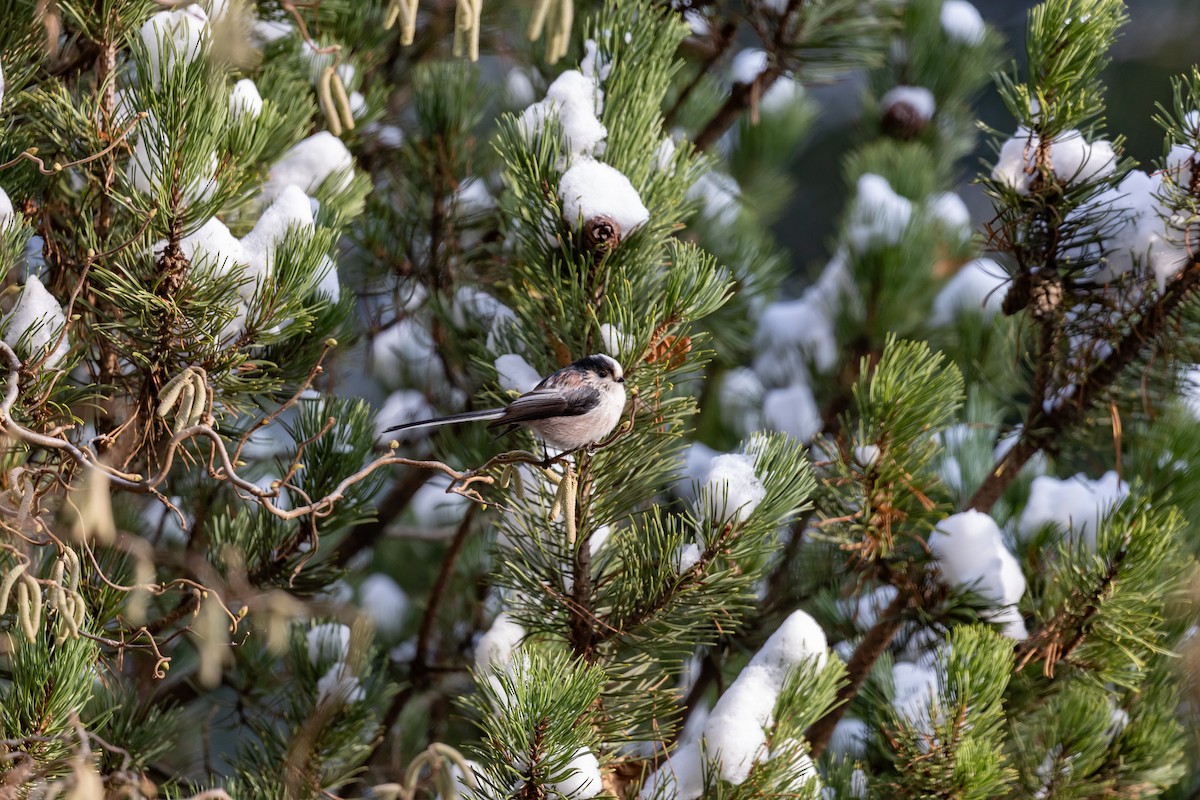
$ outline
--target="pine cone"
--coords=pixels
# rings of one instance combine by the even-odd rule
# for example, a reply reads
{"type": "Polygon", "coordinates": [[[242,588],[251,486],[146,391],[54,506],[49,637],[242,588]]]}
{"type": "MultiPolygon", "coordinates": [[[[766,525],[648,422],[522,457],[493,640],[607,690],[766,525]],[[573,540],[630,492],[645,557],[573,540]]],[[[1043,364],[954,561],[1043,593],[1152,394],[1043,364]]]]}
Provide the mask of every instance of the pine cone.
{"type": "Polygon", "coordinates": [[[600,260],[619,245],[621,237],[621,229],[618,223],[610,217],[605,215],[598,215],[588,219],[584,222],[582,234],[584,247],[593,253],[596,261],[600,260]]]}
{"type": "Polygon", "coordinates": [[[928,123],[928,119],[913,105],[904,101],[899,101],[891,104],[883,114],[881,122],[882,131],[891,138],[906,141],[914,139],[920,135],[928,123]]]}
{"type": "Polygon", "coordinates": [[[1036,319],[1041,320],[1050,317],[1061,304],[1063,296],[1063,286],[1057,275],[1047,275],[1039,272],[1033,276],[1030,300],[1030,313],[1036,319]]]}

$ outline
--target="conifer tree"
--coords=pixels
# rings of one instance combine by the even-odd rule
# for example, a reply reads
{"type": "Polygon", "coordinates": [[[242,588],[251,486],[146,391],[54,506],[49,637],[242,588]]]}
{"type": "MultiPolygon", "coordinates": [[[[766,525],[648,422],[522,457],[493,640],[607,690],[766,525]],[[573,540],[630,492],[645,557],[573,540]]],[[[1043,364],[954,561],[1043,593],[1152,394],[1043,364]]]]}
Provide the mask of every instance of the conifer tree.
{"type": "Polygon", "coordinates": [[[0,233],[3,468],[0,472],[0,798],[541,798],[1188,797],[1198,786],[1192,592],[1199,494],[1193,364],[1200,363],[1194,235],[1200,200],[1200,72],[1179,76],[1172,107],[1160,109],[1165,158],[1139,166],[1104,113],[1106,57],[1129,12],[1119,0],[1046,0],[1029,14],[1023,67],[1004,66],[1004,44],[966,0],[756,0],[743,4],[549,0],[478,3],[107,0],[93,5],[0,0],[0,233]],[[531,433],[464,425],[389,432],[404,422],[501,406],[590,353],[618,360],[630,398],[611,434],[573,453],[550,450],[531,433]],[[850,197],[828,237],[830,258],[809,282],[771,234],[796,187],[781,168],[803,148],[822,112],[816,85],[853,79],[862,87],[862,131],[840,166],[850,197]],[[995,83],[1016,129],[982,132],[994,155],[976,164],[975,98],[995,83]],[[955,188],[970,180],[985,187],[993,214],[976,228],[955,188]]]}

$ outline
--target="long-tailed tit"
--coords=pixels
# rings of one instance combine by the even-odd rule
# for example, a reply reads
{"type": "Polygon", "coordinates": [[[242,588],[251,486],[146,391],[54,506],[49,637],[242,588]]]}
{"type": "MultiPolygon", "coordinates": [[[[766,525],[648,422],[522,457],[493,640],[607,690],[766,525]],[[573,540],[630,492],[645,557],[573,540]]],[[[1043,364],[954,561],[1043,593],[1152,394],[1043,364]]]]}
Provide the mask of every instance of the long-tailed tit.
{"type": "Polygon", "coordinates": [[[512,401],[507,407],[463,413],[395,426],[385,432],[411,430],[478,421],[490,421],[489,427],[507,426],[506,433],[520,426],[530,427],[549,447],[563,451],[576,450],[598,442],[612,431],[620,419],[626,400],[623,370],[619,363],[608,355],[590,355],[561,369],[542,380],[534,389],[512,401]]]}

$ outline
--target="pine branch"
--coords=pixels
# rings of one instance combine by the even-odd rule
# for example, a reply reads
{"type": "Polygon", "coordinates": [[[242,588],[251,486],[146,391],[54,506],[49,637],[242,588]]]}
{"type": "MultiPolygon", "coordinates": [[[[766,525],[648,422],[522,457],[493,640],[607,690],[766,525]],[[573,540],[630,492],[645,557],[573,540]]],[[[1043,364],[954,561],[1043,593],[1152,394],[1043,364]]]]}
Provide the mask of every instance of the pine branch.
{"type": "Polygon", "coordinates": [[[440,606],[462,550],[470,533],[476,510],[480,507],[472,503],[459,525],[448,549],[444,556],[421,621],[414,653],[410,668],[412,682],[416,688],[423,688],[428,676],[428,653],[440,606]]]}
{"type": "Polygon", "coordinates": [[[709,120],[693,140],[696,151],[705,151],[718,141],[721,137],[737,120],[746,109],[755,109],[760,98],[784,72],[784,63],[780,53],[790,41],[789,33],[793,17],[803,6],[804,0],[790,0],[781,15],[769,48],[774,57],[768,59],[768,68],[760,73],[748,84],[738,84],[734,86],[728,98],[709,120]]]}
{"type": "Polygon", "coordinates": [[[811,757],[815,760],[819,758],[826,748],[836,726],[848,709],[851,702],[857,695],[876,661],[887,649],[903,622],[903,613],[911,601],[902,588],[898,595],[881,614],[875,624],[867,632],[847,663],[847,683],[840,688],[837,694],[837,702],[828,713],[807,729],[806,736],[811,746],[811,757]]]}
{"type": "Polygon", "coordinates": [[[734,41],[738,25],[736,21],[726,20],[717,32],[715,38],[715,45],[700,65],[696,73],[680,92],[671,107],[663,117],[663,130],[670,130],[678,114],[694,91],[728,50],[734,41]]]}
{"type": "Polygon", "coordinates": [[[1062,404],[1046,413],[1040,400],[1031,406],[1019,441],[997,461],[987,477],[967,503],[965,508],[986,512],[1000,499],[1025,464],[1039,451],[1052,448],[1067,431],[1079,424],[1084,414],[1159,335],[1172,316],[1200,285],[1200,262],[1194,260],[1174,279],[1165,292],[1113,346],[1111,354],[1097,365],[1076,384],[1072,402],[1062,404]]]}

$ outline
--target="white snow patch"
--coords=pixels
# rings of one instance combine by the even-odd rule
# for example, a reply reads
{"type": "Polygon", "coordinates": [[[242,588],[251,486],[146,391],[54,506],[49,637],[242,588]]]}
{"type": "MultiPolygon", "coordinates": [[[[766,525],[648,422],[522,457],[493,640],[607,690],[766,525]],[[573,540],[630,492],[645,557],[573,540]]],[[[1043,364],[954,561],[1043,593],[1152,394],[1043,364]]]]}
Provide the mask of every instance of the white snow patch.
{"type": "Polygon", "coordinates": [[[768,68],[768,55],[764,50],[757,48],[747,48],[738,52],[731,61],[729,72],[731,84],[751,84],[756,77],[768,68]]]}
{"type": "Polygon", "coordinates": [[[833,310],[819,286],[811,286],[798,299],[771,303],[762,311],[754,342],[764,356],[777,360],[786,360],[792,350],[811,363],[821,372],[827,372],[837,361],[838,351],[833,318],[833,310]]]}
{"type": "Polygon", "coordinates": [[[700,491],[697,511],[701,518],[717,523],[732,521],[736,524],[744,522],[750,517],[766,495],[766,489],[756,474],[754,460],[751,456],[740,454],[726,454],[717,456],[710,461],[705,479],[700,491]]]}
{"type": "Polygon", "coordinates": [[[745,436],[761,428],[761,410],[766,391],[762,382],[753,370],[745,367],[738,367],[725,372],[721,379],[718,391],[719,405],[723,421],[739,436],[745,436]]]}
{"type": "MultiPolygon", "coordinates": [[[[127,173],[136,190],[147,195],[156,195],[161,188],[175,183],[176,179],[173,173],[172,139],[168,132],[163,131],[152,114],[148,114],[137,127],[136,139],[132,148],[132,155],[127,168],[127,173]]],[[[186,203],[204,200],[211,196],[216,186],[215,175],[219,165],[218,156],[213,152],[202,175],[194,175],[186,185],[179,188],[186,203]]]]}
{"type": "Polygon", "coordinates": [[[291,21],[281,20],[270,20],[256,19],[251,30],[252,37],[261,44],[269,44],[291,35],[295,29],[291,21]]]}
{"type": "Polygon", "coordinates": [[[10,227],[16,219],[14,206],[7,192],[0,188],[0,232],[2,232],[10,227]]]}
{"type": "Polygon", "coordinates": [[[410,511],[417,527],[432,529],[458,524],[466,512],[470,501],[459,494],[446,492],[450,482],[450,477],[442,475],[435,475],[418,490],[410,504],[410,511]]]}
{"type": "Polygon", "coordinates": [[[559,186],[559,197],[562,203],[562,213],[564,220],[576,231],[581,223],[600,215],[609,216],[619,227],[623,237],[649,220],[649,212],[643,204],[638,193],[626,176],[611,166],[589,158],[580,158],[562,176],[559,186]]]}
{"type": "Polygon", "coordinates": [[[249,280],[240,289],[243,299],[249,304],[257,288],[268,280],[273,268],[275,251],[290,229],[308,230],[315,226],[310,198],[297,186],[289,185],[282,190],[259,218],[254,227],[241,241],[249,269],[245,272],[249,280]]]}
{"type": "Polygon", "coordinates": [[[230,94],[230,114],[235,119],[247,115],[253,118],[258,118],[263,108],[263,100],[254,82],[249,79],[241,79],[235,85],[230,94]]]}
{"type": "Polygon", "coordinates": [[[314,626],[306,633],[307,650],[310,663],[316,666],[323,662],[343,662],[348,654],[351,631],[349,627],[341,623],[329,622],[314,626]]]}
{"type": "Polygon", "coordinates": [[[944,0],[940,15],[940,20],[943,30],[950,39],[971,46],[977,45],[983,40],[985,32],[985,26],[982,18],[976,7],[966,0],[944,0]]]}
{"type": "Polygon", "coordinates": [[[194,4],[172,11],[161,11],[150,17],[139,30],[148,55],[150,71],[149,77],[156,88],[160,85],[163,76],[172,72],[180,65],[189,63],[199,57],[210,35],[208,16],[201,6],[194,4]]]}
{"type": "Polygon", "coordinates": [[[767,428],[785,433],[800,442],[808,442],[822,430],[823,423],[810,387],[803,383],[796,383],[788,387],[770,390],[766,394],[763,407],[763,421],[767,428]]]}
{"type": "Polygon", "coordinates": [[[1003,634],[1015,639],[1024,639],[1027,635],[1025,625],[1016,606],[1026,590],[1026,581],[1019,564],[1006,547],[1001,530],[990,515],[972,510],[953,515],[940,522],[928,541],[930,549],[939,564],[942,575],[951,586],[971,589],[984,599],[995,604],[996,610],[987,617],[991,621],[1004,624],[1003,634]]]}
{"type": "Polygon", "coordinates": [[[377,439],[385,441],[395,436],[406,437],[427,435],[431,429],[425,429],[421,431],[385,433],[386,429],[395,426],[432,418],[437,414],[421,391],[410,389],[400,389],[388,396],[375,418],[377,439]]]}
{"type": "Polygon", "coordinates": [[[831,754],[840,759],[849,758],[857,759],[865,755],[867,741],[870,736],[870,730],[864,720],[851,716],[845,716],[837,723],[829,741],[829,750],[831,754]]]}
{"type": "MultiPolygon", "coordinates": [[[[5,318],[6,329],[4,342],[16,350],[20,340],[25,337],[28,347],[28,361],[38,359],[57,342],[67,321],[61,305],[48,291],[37,276],[31,275],[25,283],[18,299],[11,312],[5,318]]],[[[67,336],[63,337],[44,362],[44,369],[54,369],[59,365],[69,350],[67,336]]]]}
{"type": "Polygon", "coordinates": [[[711,462],[720,452],[700,442],[692,442],[684,451],[681,461],[681,473],[673,488],[677,496],[691,504],[696,500],[695,487],[703,482],[707,474],[711,462]]]}
{"type": "Polygon", "coordinates": [[[560,781],[548,783],[546,787],[567,800],[585,800],[597,796],[603,790],[598,759],[587,747],[580,747],[566,767],[568,772],[567,777],[560,781]]]}
{"type": "Polygon", "coordinates": [[[514,391],[521,394],[531,391],[542,379],[541,374],[519,355],[513,354],[505,354],[496,358],[494,364],[498,375],[497,380],[501,388],[506,391],[514,391]]]}
{"type": "MultiPolygon", "coordinates": [[[[1107,177],[1115,171],[1117,163],[1116,155],[1111,143],[1102,139],[1088,143],[1078,130],[1072,129],[1063,132],[1052,141],[1049,150],[1050,166],[1056,178],[1067,183],[1082,183],[1107,177]]],[[[1028,194],[1036,171],[1036,160],[1040,138],[1028,128],[1020,125],[1014,135],[1003,144],[992,172],[993,179],[1016,190],[1020,195],[1028,194]]]]}
{"type": "Polygon", "coordinates": [[[1031,484],[1029,499],[1016,526],[1021,539],[1026,539],[1048,524],[1053,524],[1064,530],[1070,529],[1074,535],[1082,537],[1089,549],[1095,551],[1097,523],[1129,493],[1129,485],[1120,479],[1115,471],[1109,471],[1097,479],[1092,481],[1082,474],[1066,479],[1060,479],[1049,476],[1038,476],[1031,484]]]}
{"type": "Polygon", "coordinates": [[[505,80],[505,97],[513,107],[526,107],[533,103],[535,98],[535,91],[533,83],[528,72],[519,67],[515,67],[507,73],[505,80]]]}
{"type": "Polygon", "coordinates": [[[333,173],[350,169],[353,165],[353,157],[340,139],[327,131],[321,131],[301,141],[288,150],[270,170],[268,179],[263,188],[261,197],[264,202],[270,202],[289,186],[296,185],[305,193],[312,193],[333,173]]]}
{"type": "Polygon", "coordinates": [[[514,621],[504,612],[500,612],[495,618],[488,631],[482,635],[475,646],[474,659],[476,669],[482,672],[492,667],[508,665],[512,660],[514,652],[527,632],[521,625],[514,621]]]}
{"type": "Polygon", "coordinates": [[[938,677],[936,671],[927,665],[904,662],[897,662],[893,667],[892,676],[895,692],[893,702],[893,706],[900,718],[918,730],[928,734],[932,732],[931,708],[938,696],[938,677]]]}
{"type": "Polygon", "coordinates": [[[714,170],[704,174],[691,185],[685,194],[686,200],[699,202],[701,215],[706,219],[716,223],[721,226],[727,226],[736,222],[740,211],[740,188],[735,179],[728,175],[714,170]]]}
{"type": "Polygon", "coordinates": [[[320,276],[314,290],[315,294],[326,298],[334,303],[339,302],[341,295],[341,285],[336,262],[330,256],[324,256],[316,274],[320,276]]]}
{"type": "Polygon", "coordinates": [[[375,629],[385,636],[395,636],[401,630],[410,605],[407,593],[388,575],[381,573],[373,573],[364,580],[359,588],[359,598],[362,609],[371,619],[375,629]]]}
{"type": "Polygon", "coordinates": [[[856,185],[856,195],[849,218],[847,236],[850,247],[859,252],[864,252],[876,247],[894,245],[898,243],[913,214],[913,205],[911,201],[896,193],[885,178],[877,174],[867,173],[859,178],[856,185]]]}
{"type": "Polygon", "coordinates": [[[928,197],[925,203],[926,213],[940,224],[951,237],[964,241],[971,237],[971,219],[969,210],[960,196],[954,192],[939,192],[928,197]]]}
{"type": "Polygon", "coordinates": [[[340,704],[350,704],[360,702],[365,699],[365,692],[347,664],[339,662],[333,665],[317,682],[318,695],[317,700],[318,705],[327,702],[336,702],[340,704]]]}
{"type": "Polygon", "coordinates": [[[977,258],[965,264],[941,290],[935,298],[930,323],[935,326],[947,325],[963,313],[977,313],[990,320],[1003,304],[1004,288],[1008,281],[1008,275],[998,263],[988,258],[977,258]]]}
{"type": "MultiPolygon", "coordinates": [[[[1167,281],[1178,273],[1189,260],[1188,249],[1182,241],[1176,241],[1169,228],[1171,214],[1162,200],[1162,176],[1132,169],[1118,186],[1098,193],[1086,203],[1067,216],[1068,222],[1095,217],[1099,219],[1097,231],[1089,225],[1083,226],[1083,238],[1103,234],[1100,263],[1092,277],[1098,281],[1111,281],[1139,266],[1147,268],[1154,274],[1160,290],[1164,288],[1167,281]]],[[[1080,257],[1096,257],[1094,242],[1075,249],[1080,257]]]]}
{"type": "Polygon", "coordinates": [[[563,131],[564,144],[569,156],[596,155],[601,152],[603,143],[607,136],[607,130],[598,117],[603,107],[603,93],[597,80],[576,70],[568,70],[560,75],[550,86],[544,99],[527,107],[518,120],[518,128],[527,139],[531,140],[542,134],[549,118],[556,116],[563,131]]]}
{"type": "Polygon", "coordinates": [[[633,338],[625,334],[615,325],[608,323],[602,323],[600,330],[600,335],[605,353],[615,358],[631,350],[634,345],[633,338]]]}
{"type": "Polygon", "coordinates": [[[881,453],[880,448],[876,445],[869,444],[854,447],[853,456],[855,463],[864,468],[869,468],[876,465],[881,453]]]}
{"type": "Polygon", "coordinates": [[[702,553],[698,544],[694,543],[689,543],[681,547],[675,554],[674,559],[677,572],[681,574],[689,570],[697,564],[701,560],[702,553]]]}
{"type": "Polygon", "coordinates": [[[792,669],[810,661],[821,667],[827,658],[827,643],[824,633],[812,617],[802,611],[796,611],[777,629],[718,700],[706,722],[703,734],[708,757],[718,763],[721,778],[737,785],[744,781],[755,764],[767,756],[766,733],[774,725],[774,707],[785,682],[792,669]]]}

